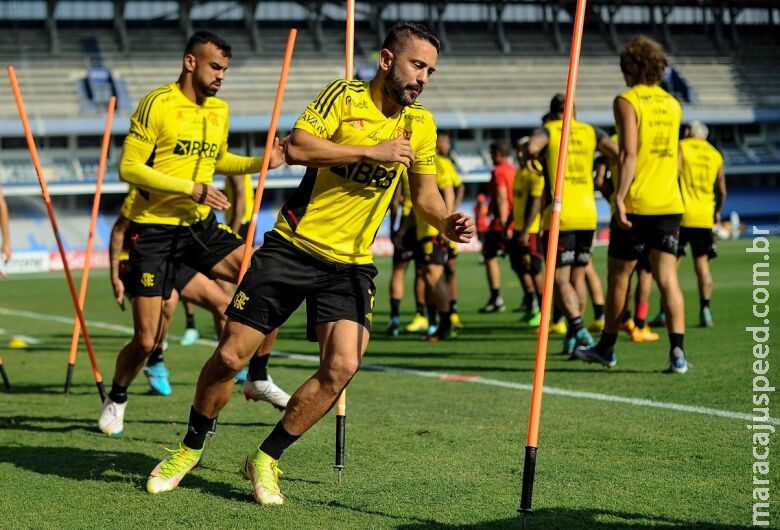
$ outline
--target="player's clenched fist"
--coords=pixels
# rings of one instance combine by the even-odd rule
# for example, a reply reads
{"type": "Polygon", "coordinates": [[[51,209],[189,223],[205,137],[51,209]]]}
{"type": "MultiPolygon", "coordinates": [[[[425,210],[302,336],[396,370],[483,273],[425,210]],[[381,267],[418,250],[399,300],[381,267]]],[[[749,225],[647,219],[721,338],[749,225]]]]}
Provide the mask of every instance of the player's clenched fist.
{"type": "Polygon", "coordinates": [[[448,240],[460,243],[468,243],[474,234],[474,221],[468,216],[461,212],[456,212],[448,217],[446,220],[444,234],[448,240]]]}
{"type": "Polygon", "coordinates": [[[402,163],[408,168],[415,162],[414,154],[408,139],[402,136],[393,139],[383,141],[378,144],[369,147],[368,154],[368,158],[377,162],[384,163],[402,163]]]}
{"type": "Polygon", "coordinates": [[[225,210],[229,208],[230,204],[225,195],[214,187],[200,182],[194,184],[192,193],[190,197],[195,203],[206,205],[217,210],[225,210]]]}

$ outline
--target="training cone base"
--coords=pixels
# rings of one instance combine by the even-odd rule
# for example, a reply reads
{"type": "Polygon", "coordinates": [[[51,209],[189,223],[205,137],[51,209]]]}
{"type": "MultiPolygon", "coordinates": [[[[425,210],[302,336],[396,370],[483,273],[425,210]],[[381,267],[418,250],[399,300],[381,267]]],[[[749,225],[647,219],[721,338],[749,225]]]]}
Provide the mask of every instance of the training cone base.
{"type": "Polygon", "coordinates": [[[22,338],[18,337],[13,337],[8,344],[8,349],[25,349],[29,347],[29,343],[22,338]]]}

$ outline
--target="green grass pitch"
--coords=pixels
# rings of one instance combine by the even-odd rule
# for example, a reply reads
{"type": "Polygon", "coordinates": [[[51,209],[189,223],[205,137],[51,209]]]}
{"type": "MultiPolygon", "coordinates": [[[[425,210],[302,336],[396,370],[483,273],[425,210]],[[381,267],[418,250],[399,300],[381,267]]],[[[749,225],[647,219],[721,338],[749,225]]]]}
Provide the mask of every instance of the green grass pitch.
{"type": "MultiPolygon", "coordinates": [[[[332,412],[287,452],[282,461],[285,506],[267,510],[253,503],[249,484],[237,474],[243,457],[259,443],[281,416],[268,405],[245,401],[238,389],[221,415],[218,431],[200,466],[174,492],[154,497],[143,491],[147,474],[165,454],[160,445],[175,447],[182,437],[198,371],[213,349],[205,344],[183,348],[174,339],[166,356],[175,394],[167,398],[150,395],[142,375],[131,388],[124,435],[115,440],[96,431],[100,406],[85,351],[81,348],[71,397],[62,396],[73,311],[62,274],[20,275],[0,283],[0,352],[14,388],[10,394],[0,390],[0,528],[397,528],[405,530],[519,528],[518,505],[530,396],[524,386],[532,381],[536,334],[518,324],[519,314],[478,315],[476,309],[487,300],[484,273],[474,254],[459,259],[461,316],[466,328],[456,340],[431,345],[410,334],[391,340],[383,334],[388,317],[387,285],[390,260],[381,258],[374,334],[361,372],[349,387],[346,481],[338,488],[333,470],[335,420],[332,412]],[[7,350],[8,339],[20,333],[40,340],[25,350],[7,350]],[[439,373],[480,376],[484,382],[441,380],[439,373]]],[[[570,395],[551,393],[544,397],[533,514],[526,524],[528,529],[745,528],[752,523],[752,443],[746,420],[570,395]]],[[[744,327],[758,324],[751,311],[752,254],[745,254],[746,241],[721,243],[721,257],[713,262],[715,329],[698,329],[698,299],[690,258],[681,269],[688,325],[686,348],[692,368],[685,376],[664,375],[668,343],[632,344],[622,335],[618,344],[619,364],[611,370],[562,359],[559,337],[552,337],[545,384],[552,388],[708,408],[743,414],[751,414],[752,342],[744,327]]],[[[92,274],[86,314],[107,388],[110,384],[116,352],[128,338],[122,329],[96,325],[101,322],[130,327],[130,314],[116,308],[104,270],[92,274]]],[[[270,370],[277,383],[290,392],[313,372],[317,346],[306,342],[303,310],[282,328],[277,350],[300,355],[273,357],[270,370]]],[[[519,304],[519,284],[503,262],[503,294],[510,308],[519,304]]],[[[780,445],[770,443],[771,487],[778,487],[780,445]]],[[[769,377],[780,385],[774,361],[778,331],[771,336],[769,377]]],[[[202,311],[196,313],[202,336],[212,336],[210,317],[202,311]]],[[[770,305],[780,302],[778,283],[770,277],[770,305]]],[[[172,334],[181,334],[184,315],[177,311],[172,334]]],[[[596,250],[597,269],[605,271],[604,248],[596,250]]],[[[408,295],[402,306],[406,323],[414,306],[408,295]]],[[[771,401],[772,418],[780,418],[780,406],[771,401]]],[[[654,294],[651,313],[659,306],[654,294]]]]}

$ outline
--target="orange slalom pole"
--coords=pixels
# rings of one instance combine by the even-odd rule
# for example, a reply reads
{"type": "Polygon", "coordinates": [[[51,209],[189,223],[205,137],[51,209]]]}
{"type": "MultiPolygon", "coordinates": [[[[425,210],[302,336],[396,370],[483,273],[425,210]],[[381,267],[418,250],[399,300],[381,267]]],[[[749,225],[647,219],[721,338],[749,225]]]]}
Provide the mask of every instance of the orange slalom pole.
{"type": "MultiPolygon", "coordinates": [[[[343,472],[345,468],[346,420],[347,393],[346,388],[341,392],[337,402],[336,413],[336,452],[334,468],[338,471],[338,483],[341,484],[343,472]]],[[[354,48],[355,4],[355,0],[347,0],[346,40],[345,49],[345,79],[351,80],[353,76],[354,48]]]]}
{"type": "Polygon", "coordinates": [[[13,66],[9,66],[7,70],[16,102],[32,161],[35,168],[42,193],[62,261],[68,287],[89,355],[93,364],[93,371],[101,402],[105,401],[106,395],[101,374],[99,372],[91,340],[89,336],[85,320],[79,304],[67,258],[61,239],[53,208],[46,184],[44,175],[41,167],[37,149],[30,127],[21,93],[13,66]]]}
{"type": "MultiPolygon", "coordinates": [[[[79,307],[84,310],[89,274],[94,243],[94,239],[103,183],[107,161],[113,118],[116,103],[116,99],[113,95],[109,101],[106,123],[102,144],[98,170],[95,194],[93,201],[85,258],[79,293],[79,307]]],[[[74,318],[70,351],[64,393],[69,396],[72,382],[72,377],[77,355],[79,332],[79,324],[78,319],[74,318]]],[[[93,371],[97,372],[97,367],[93,361],[93,371]]]]}
{"type": "Polygon", "coordinates": [[[550,317],[552,303],[556,263],[563,187],[568,152],[569,140],[580,58],[586,6],[586,0],[578,0],[577,4],[571,48],[561,140],[556,172],[550,228],[548,238],[540,328],[538,337],[527,443],[525,454],[521,500],[519,512],[528,513],[532,512],[532,499],[542,400],[550,317]]]}
{"type": "Polygon", "coordinates": [[[297,33],[297,29],[290,29],[275,100],[265,146],[265,150],[254,201],[253,212],[248,228],[245,246],[237,283],[240,284],[248,268],[252,252],[258,214],[261,204],[263,193],[270,162],[270,155],[276,135],[277,126],[283,100],[289,68],[291,63],[293,50],[297,33]]]}

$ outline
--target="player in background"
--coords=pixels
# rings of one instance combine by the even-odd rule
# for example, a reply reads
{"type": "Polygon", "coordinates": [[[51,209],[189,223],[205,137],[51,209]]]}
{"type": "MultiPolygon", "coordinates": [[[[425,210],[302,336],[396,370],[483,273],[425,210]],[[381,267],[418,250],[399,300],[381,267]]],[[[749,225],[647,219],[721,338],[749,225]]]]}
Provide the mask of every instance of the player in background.
{"type": "MultiPolygon", "coordinates": [[[[597,220],[593,174],[594,159],[597,150],[609,158],[617,158],[617,146],[604,131],[574,119],[571,124],[568,159],[565,171],[555,276],[555,292],[556,298],[567,319],[567,333],[564,338],[563,354],[573,356],[576,346],[593,346],[593,339],[583,322],[583,307],[576,288],[578,284],[584,285],[585,268],[591,260],[591,251],[597,220]]],[[[542,156],[546,158],[547,178],[546,186],[548,199],[552,197],[562,133],[565,96],[557,93],[550,102],[551,120],[541,128],[534,131],[525,149],[527,160],[533,160],[542,156]]],[[[542,214],[542,228],[548,232],[553,207],[551,203],[542,214]]]]}
{"type": "Polygon", "coordinates": [[[684,209],[678,179],[678,138],[682,110],[679,102],[659,86],[667,62],[660,44],[642,35],[631,40],[621,53],[620,64],[628,90],[615,98],[614,110],[620,145],[619,182],[615,200],[616,213],[613,217],[608,255],[608,291],[604,332],[597,346],[576,348],[576,356],[587,362],[597,362],[609,368],[617,363],[614,347],[627,295],[630,277],[643,250],[649,246],[652,272],[661,292],[662,301],[667,310],[670,347],[668,372],[685,373],[688,369],[684,349],[684,301],[678,280],[676,258],[680,223],[684,209]]]}
{"type": "MultiPolygon", "coordinates": [[[[637,281],[632,297],[632,287],[630,278],[625,305],[620,320],[620,329],[626,332],[632,342],[654,342],[660,340],[660,335],[652,331],[646,321],[649,309],[649,301],[652,289],[652,275],[649,254],[649,247],[646,247],[639,256],[635,270],[637,281]],[[634,306],[634,318],[632,318],[631,305],[633,299],[634,306]]],[[[605,157],[598,156],[595,163],[595,185],[609,201],[613,217],[616,213],[615,204],[615,197],[619,177],[617,161],[611,162],[605,157]]],[[[616,133],[610,137],[613,141],[618,142],[618,137],[616,133]]]]}
{"type": "MultiPolygon", "coordinates": [[[[180,265],[176,270],[173,290],[169,299],[165,300],[163,310],[163,336],[166,336],[177,304],[179,300],[204,308],[212,314],[216,333],[220,336],[226,320],[224,313],[232,297],[220,285],[188,266],[180,265]]],[[[125,294],[131,297],[132,289],[128,284],[130,280],[125,273],[128,267],[127,232],[131,222],[126,215],[132,208],[132,204],[136,197],[136,189],[132,187],[123,203],[121,211],[111,231],[109,250],[110,278],[116,301],[123,311],[125,294]]],[[[274,383],[268,372],[268,362],[270,358],[271,349],[276,337],[275,332],[261,346],[256,355],[254,377],[248,381],[244,377],[244,392],[246,399],[268,402],[283,411],[290,397],[274,383]]],[[[147,359],[143,371],[153,392],[167,397],[173,393],[169,380],[169,371],[164,362],[165,340],[163,340],[147,359]]]]}
{"type": "Polygon", "coordinates": [[[506,307],[500,293],[501,274],[497,258],[503,256],[505,252],[507,234],[511,228],[513,181],[516,169],[511,160],[509,148],[505,142],[495,142],[490,145],[490,156],[494,167],[488,187],[490,220],[489,228],[486,233],[482,251],[487,277],[488,286],[490,290],[490,297],[486,305],[479,309],[479,313],[505,312],[506,307]]]}
{"type": "Polygon", "coordinates": [[[726,182],[722,155],[707,139],[710,129],[701,121],[692,121],[690,125],[690,137],[681,140],[679,146],[680,183],[685,210],[683,214],[680,231],[680,243],[678,249],[678,264],[685,255],[685,245],[690,244],[697,281],[700,301],[700,327],[713,327],[714,323],[710,306],[713,288],[713,282],[708,261],[717,257],[716,239],[712,229],[714,225],[720,222],[720,211],[726,197],[726,182]]]}
{"type": "MultiPolygon", "coordinates": [[[[444,173],[448,175],[453,189],[454,197],[454,202],[452,206],[452,211],[459,211],[465,192],[465,188],[452,160],[451,155],[452,148],[450,133],[439,131],[437,139],[437,174],[444,173]]],[[[453,328],[460,329],[464,327],[460,319],[458,311],[458,294],[457,264],[458,252],[456,242],[448,241],[448,253],[445,268],[445,274],[450,300],[450,320],[453,328]]]]}
{"type": "MultiPolygon", "coordinates": [[[[400,305],[404,296],[406,271],[410,262],[414,261],[416,241],[416,233],[413,225],[415,217],[412,211],[412,202],[408,179],[408,175],[404,174],[401,182],[397,187],[389,208],[390,213],[391,239],[394,248],[392,260],[393,267],[389,284],[390,304],[390,321],[387,328],[387,333],[395,338],[399,335],[401,326],[400,305]],[[400,209],[401,215],[397,215],[400,209]]],[[[412,320],[405,328],[407,332],[425,332],[428,328],[428,319],[426,315],[425,300],[425,286],[420,272],[415,262],[414,292],[416,305],[415,315],[412,320]]]]}
{"type": "MultiPolygon", "coordinates": [[[[213,33],[198,31],[189,38],[183,54],[181,71],[177,81],[152,91],[141,100],[130,121],[130,130],[125,140],[119,164],[120,178],[134,186],[137,196],[127,214],[131,222],[128,229],[129,255],[127,271],[128,291],[132,298],[134,333],[132,339],[119,353],[111,388],[98,421],[100,431],[116,437],[122,433],[130,385],[164,337],[163,301],[171,296],[178,266],[185,264],[210,277],[236,282],[245,243],[225,225],[218,223],[211,208],[223,210],[230,205],[223,194],[212,185],[214,172],[227,175],[259,172],[263,158],[234,155],[228,151],[229,113],[226,103],[215,96],[221,87],[231,56],[231,46],[213,33]]],[[[269,156],[270,167],[277,167],[284,162],[283,146],[278,140],[269,156]]]]}
{"type": "MultiPolygon", "coordinates": [[[[541,273],[543,260],[539,238],[542,203],[545,184],[541,163],[537,160],[533,160],[534,168],[530,169],[525,164],[521,164],[514,177],[513,190],[513,213],[514,231],[509,246],[510,263],[519,280],[524,293],[521,309],[524,313],[520,320],[531,327],[539,327],[541,319],[541,308],[544,279],[541,273]]],[[[525,136],[519,140],[516,147],[518,160],[522,160],[530,137],[525,136]]]]}

